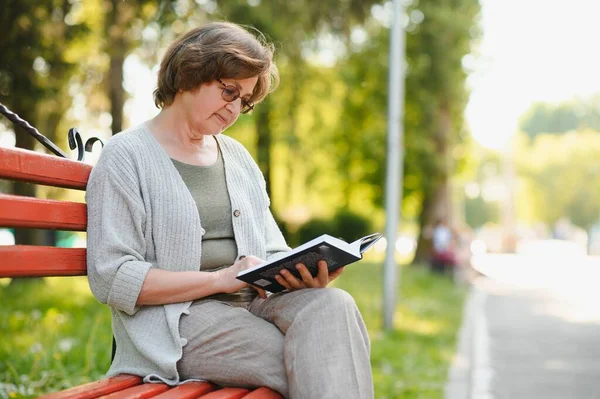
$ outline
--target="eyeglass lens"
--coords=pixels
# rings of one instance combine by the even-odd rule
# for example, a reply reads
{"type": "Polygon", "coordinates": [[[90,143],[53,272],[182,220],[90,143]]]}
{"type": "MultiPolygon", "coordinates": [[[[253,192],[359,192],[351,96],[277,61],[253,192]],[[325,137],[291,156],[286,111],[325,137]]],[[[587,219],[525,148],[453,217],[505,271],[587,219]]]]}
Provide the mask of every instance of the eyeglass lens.
{"type": "MultiPolygon", "coordinates": [[[[222,97],[225,101],[232,102],[236,100],[236,99],[240,97],[240,92],[238,88],[232,85],[228,85],[224,83],[218,78],[218,82],[224,87],[222,93],[222,97]]],[[[241,98],[242,107],[241,112],[246,113],[252,110],[254,106],[252,102],[241,98]]]]}

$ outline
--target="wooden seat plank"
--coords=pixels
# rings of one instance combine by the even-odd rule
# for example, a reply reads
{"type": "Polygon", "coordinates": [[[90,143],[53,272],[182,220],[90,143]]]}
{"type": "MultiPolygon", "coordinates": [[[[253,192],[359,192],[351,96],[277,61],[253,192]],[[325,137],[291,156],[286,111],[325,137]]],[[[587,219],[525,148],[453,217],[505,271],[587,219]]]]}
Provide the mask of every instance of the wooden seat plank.
{"type": "Polygon", "coordinates": [[[4,178],[12,180],[26,181],[45,185],[83,190],[85,190],[92,166],[87,164],[51,155],[44,154],[17,148],[0,148],[0,178],[4,178]]]}
{"type": "Polygon", "coordinates": [[[60,248],[44,246],[36,246],[18,245],[16,246],[0,246],[0,277],[33,277],[56,276],[78,276],[87,274],[86,263],[86,248],[60,248]]]}
{"type": "Polygon", "coordinates": [[[154,399],[195,399],[203,395],[213,391],[217,389],[216,385],[212,384],[208,382],[191,382],[173,388],[154,397],[154,399]]]}
{"type": "Polygon", "coordinates": [[[244,396],[243,395],[243,399],[283,399],[283,396],[277,392],[265,387],[261,387],[248,394],[244,396]]]}
{"type": "Polygon", "coordinates": [[[248,389],[238,388],[224,388],[217,391],[212,392],[199,398],[204,399],[238,399],[243,398],[246,394],[250,392],[248,389]]]}
{"type": "Polygon", "coordinates": [[[157,395],[168,390],[169,390],[169,386],[165,384],[158,384],[150,383],[132,387],[121,391],[115,392],[105,396],[101,396],[98,398],[107,399],[143,399],[155,397],[157,395]]]}
{"type": "Polygon", "coordinates": [[[40,199],[13,195],[0,194],[0,226],[5,227],[20,227],[50,229],[77,231],[85,231],[87,223],[87,211],[86,204],[73,202],[40,199]]]}
{"type": "Polygon", "coordinates": [[[142,382],[142,378],[137,376],[123,374],[118,376],[112,377],[82,385],[59,392],[40,397],[40,399],[92,399],[102,395],[105,395],[123,390],[133,386],[140,385],[142,382]]]}

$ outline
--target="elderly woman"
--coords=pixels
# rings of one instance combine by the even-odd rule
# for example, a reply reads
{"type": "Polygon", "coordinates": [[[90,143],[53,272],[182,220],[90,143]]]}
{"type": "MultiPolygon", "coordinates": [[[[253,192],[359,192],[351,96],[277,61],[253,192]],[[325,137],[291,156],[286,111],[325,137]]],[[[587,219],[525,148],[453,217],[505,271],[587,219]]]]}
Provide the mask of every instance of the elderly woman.
{"type": "Polygon", "coordinates": [[[373,396],[368,334],[351,295],[338,289],[324,287],[340,273],[329,274],[323,261],[315,278],[300,264],[301,280],[288,273],[277,277],[288,290],[270,296],[236,279],[238,272],[289,249],[271,213],[263,175],[243,145],[221,133],[236,121],[240,113],[249,113],[277,84],[278,78],[271,45],[240,27],[229,23],[212,23],[189,32],[170,45],[160,65],[155,101],[161,111],[155,118],[109,139],[90,177],[86,196],[88,207],[88,272],[91,289],[98,300],[110,306],[117,351],[108,374],[128,373],[144,377],[145,382],[164,382],[173,386],[189,380],[208,380],[224,386],[250,387],[267,386],[290,398],[369,398],[373,396]]]}

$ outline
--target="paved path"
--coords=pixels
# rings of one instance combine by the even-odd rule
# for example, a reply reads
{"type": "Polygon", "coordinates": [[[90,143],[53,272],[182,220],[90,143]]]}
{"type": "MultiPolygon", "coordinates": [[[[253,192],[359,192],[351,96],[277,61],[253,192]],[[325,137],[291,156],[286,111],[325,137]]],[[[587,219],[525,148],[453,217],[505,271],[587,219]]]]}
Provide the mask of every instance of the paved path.
{"type": "MultiPolygon", "coordinates": [[[[581,261],[565,267],[551,266],[545,270],[538,266],[549,264],[536,262],[531,266],[531,259],[505,259],[487,271],[489,276],[478,279],[473,286],[466,306],[458,353],[451,371],[445,399],[536,399],[600,398],[600,278],[600,266],[581,261]],[[515,273],[508,271],[512,267],[515,273]]],[[[489,266],[499,259],[488,259],[489,266]]]]}

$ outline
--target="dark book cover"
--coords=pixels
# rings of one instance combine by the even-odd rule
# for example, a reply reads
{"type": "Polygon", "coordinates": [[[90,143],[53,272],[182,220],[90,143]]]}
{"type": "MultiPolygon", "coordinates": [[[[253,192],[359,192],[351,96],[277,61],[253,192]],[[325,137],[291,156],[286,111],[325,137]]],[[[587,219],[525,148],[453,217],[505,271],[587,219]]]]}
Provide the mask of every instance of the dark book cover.
{"type": "Polygon", "coordinates": [[[314,278],[318,273],[318,262],[323,259],[327,262],[330,273],[340,267],[356,262],[362,258],[362,253],[372,246],[382,236],[378,232],[362,238],[352,243],[348,243],[344,241],[325,234],[306,243],[287,253],[239,273],[237,278],[245,282],[274,293],[286,290],[274,278],[284,268],[288,270],[297,278],[301,279],[300,275],[295,266],[298,262],[305,264],[314,278]]]}

